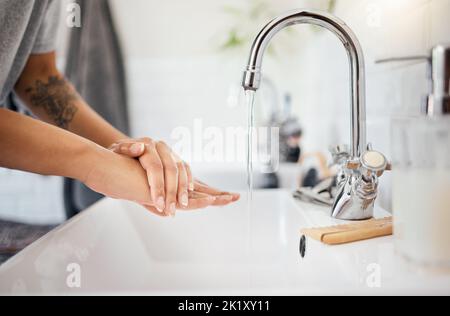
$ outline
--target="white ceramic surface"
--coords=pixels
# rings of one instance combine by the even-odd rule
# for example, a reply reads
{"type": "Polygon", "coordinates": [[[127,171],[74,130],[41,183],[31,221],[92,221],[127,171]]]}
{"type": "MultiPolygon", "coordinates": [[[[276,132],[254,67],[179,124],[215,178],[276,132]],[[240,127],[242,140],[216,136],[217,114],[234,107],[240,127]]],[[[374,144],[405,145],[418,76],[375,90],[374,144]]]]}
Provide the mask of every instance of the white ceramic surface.
{"type": "MultiPolygon", "coordinates": [[[[109,199],[104,199],[70,221],[57,228],[15,256],[0,267],[0,293],[6,294],[17,293],[40,294],[44,293],[63,294],[163,294],[176,295],[225,294],[229,295],[314,294],[450,294],[450,275],[423,273],[411,268],[394,254],[392,236],[340,246],[326,246],[312,240],[307,240],[306,255],[303,260],[299,254],[300,228],[332,224],[336,222],[328,216],[328,209],[294,201],[288,191],[256,191],[254,196],[252,213],[247,212],[245,193],[238,204],[222,208],[213,208],[192,212],[178,212],[176,218],[160,218],[131,203],[109,199]],[[71,281],[73,263],[79,268],[80,287],[72,287],[71,281]]],[[[377,209],[378,216],[385,216],[386,212],[377,209]]]]}

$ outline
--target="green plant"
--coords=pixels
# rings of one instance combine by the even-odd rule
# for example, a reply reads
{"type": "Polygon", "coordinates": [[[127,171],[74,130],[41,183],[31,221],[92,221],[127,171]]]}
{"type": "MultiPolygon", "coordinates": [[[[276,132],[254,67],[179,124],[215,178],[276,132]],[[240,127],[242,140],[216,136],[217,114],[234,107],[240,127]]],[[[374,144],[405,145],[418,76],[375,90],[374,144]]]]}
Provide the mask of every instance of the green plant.
{"type": "MultiPolygon", "coordinates": [[[[248,48],[255,35],[259,28],[276,15],[279,10],[276,5],[278,3],[275,1],[270,2],[265,0],[245,0],[242,6],[226,6],[222,7],[223,13],[227,15],[227,17],[234,21],[231,27],[227,29],[219,46],[219,51],[226,51],[235,50],[243,48],[248,48]]],[[[336,0],[327,0],[327,2],[324,9],[329,12],[334,12],[336,4],[336,0]]],[[[292,28],[287,28],[281,37],[293,37],[297,32],[292,28]]],[[[268,54],[273,55],[277,54],[273,44],[268,47],[268,54]]],[[[321,28],[312,28],[315,30],[319,30],[321,28]]]]}

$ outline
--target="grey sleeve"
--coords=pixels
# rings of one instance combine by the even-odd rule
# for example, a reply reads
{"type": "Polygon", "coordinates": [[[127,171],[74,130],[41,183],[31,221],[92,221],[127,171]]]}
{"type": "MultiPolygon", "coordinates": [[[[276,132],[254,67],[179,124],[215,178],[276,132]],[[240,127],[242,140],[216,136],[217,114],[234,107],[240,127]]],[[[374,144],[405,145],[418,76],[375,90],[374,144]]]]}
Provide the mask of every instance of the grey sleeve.
{"type": "Polygon", "coordinates": [[[45,14],[43,18],[31,53],[43,53],[52,51],[56,49],[57,33],[58,31],[61,12],[61,0],[50,0],[47,7],[45,14]]]}

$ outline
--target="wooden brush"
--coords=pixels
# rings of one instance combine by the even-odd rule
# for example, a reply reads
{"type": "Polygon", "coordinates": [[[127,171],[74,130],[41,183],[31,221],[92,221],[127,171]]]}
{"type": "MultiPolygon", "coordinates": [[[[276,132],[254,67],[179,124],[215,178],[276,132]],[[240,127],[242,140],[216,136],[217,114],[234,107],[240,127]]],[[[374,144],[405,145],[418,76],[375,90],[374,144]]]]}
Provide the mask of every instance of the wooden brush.
{"type": "Polygon", "coordinates": [[[393,231],[392,226],[392,217],[386,217],[388,218],[376,219],[370,219],[370,220],[328,227],[311,228],[307,229],[302,229],[301,233],[309,237],[329,245],[335,245],[349,243],[357,241],[370,239],[385,236],[392,235],[393,231]]]}

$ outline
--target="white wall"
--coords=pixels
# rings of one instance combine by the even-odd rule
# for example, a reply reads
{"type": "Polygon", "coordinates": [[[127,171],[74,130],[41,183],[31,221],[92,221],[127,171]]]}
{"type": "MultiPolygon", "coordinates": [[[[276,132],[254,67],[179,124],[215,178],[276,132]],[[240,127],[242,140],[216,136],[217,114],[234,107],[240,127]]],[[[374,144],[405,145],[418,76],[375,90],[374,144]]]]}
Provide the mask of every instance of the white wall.
{"type": "MultiPolygon", "coordinates": [[[[246,110],[243,103],[230,107],[229,98],[238,89],[250,46],[231,52],[220,51],[219,47],[227,31],[234,22],[233,18],[223,12],[223,6],[246,7],[250,1],[234,0],[216,0],[212,1],[200,0],[174,0],[170,1],[142,0],[125,1],[114,0],[113,5],[128,65],[133,131],[135,135],[149,134],[157,138],[167,139],[176,126],[191,126],[194,119],[201,118],[206,126],[215,126],[222,127],[246,124],[246,110]]],[[[280,55],[279,59],[267,60],[266,75],[276,79],[280,92],[288,91],[295,92],[285,82],[300,82],[290,67],[290,62],[287,58],[298,58],[293,54],[299,50],[294,49],[289,53],[280,55]],[[285,74],[286,69],[290,70],[288,78],[275,78],[285,74]]],[[[280,12],[307,4],[322,8],[328,0],[303,1],[284,0],[270,2],[275,12],[280,12]]],[[[253,35],[270,17],[261,22],[241,22],[243,27],[254,29],[253,35]]]]}

